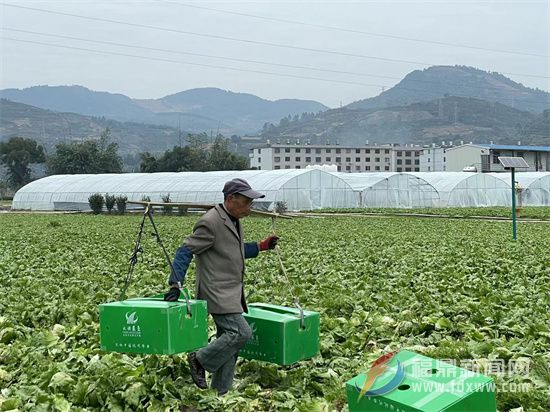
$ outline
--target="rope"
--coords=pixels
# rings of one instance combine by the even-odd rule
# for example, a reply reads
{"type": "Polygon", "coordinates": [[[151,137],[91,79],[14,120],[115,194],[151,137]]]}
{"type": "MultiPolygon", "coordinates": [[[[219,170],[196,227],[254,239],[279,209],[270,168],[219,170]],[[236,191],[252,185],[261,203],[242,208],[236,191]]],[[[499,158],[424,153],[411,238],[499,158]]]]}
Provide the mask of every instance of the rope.
{"type": "MultiPolygon", "coordinates": [[[[279,264],[289,288],[290,294],[291,295],[293,304],[299,309],[300,313],[300,326],[303,330],[305,328],[304,321],[304,313],[303,309],[299,303],[298,298],[294,295],[293,291],[293,287],[288,276],[288,274],[283,262],[278,244],[275,249],[279,264]]],[[[275,236],[276,234],[276,216],[272,216],[272,231],[275,236]]]]}

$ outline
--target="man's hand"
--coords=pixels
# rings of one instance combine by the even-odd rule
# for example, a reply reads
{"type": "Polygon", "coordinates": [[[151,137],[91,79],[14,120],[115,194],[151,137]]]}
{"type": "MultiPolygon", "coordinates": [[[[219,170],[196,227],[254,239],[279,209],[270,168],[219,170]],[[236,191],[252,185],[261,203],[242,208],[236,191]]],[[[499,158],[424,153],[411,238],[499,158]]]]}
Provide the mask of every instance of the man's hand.
{"type": "Polygon", "coordinates": [[[264,251],[269,249],[273,249],[276,247],[279,237],[272,235],[273,236],[268,236],[268,237],[259,242],[259,247],[260,251],[264,251]]]}
{"type": "Polygon", "coordinates": [[[178,300],[180,296],[181,292],[180,288],[176,286],[172,286],[170,290],[164,295],[164,301],[174,302],[178,300]]]}

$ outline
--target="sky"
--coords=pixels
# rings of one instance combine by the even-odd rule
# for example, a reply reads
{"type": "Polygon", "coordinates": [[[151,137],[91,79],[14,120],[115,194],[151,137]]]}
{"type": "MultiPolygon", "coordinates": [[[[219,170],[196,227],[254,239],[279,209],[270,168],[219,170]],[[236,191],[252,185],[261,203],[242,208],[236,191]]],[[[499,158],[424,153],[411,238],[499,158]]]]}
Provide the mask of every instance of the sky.
{"type": "Polygon", "coordinates": [[[173,0],[126,1],[108,0],[0,0],[0,89],[29,87],[39,85],[81,85],[93,90],[117,93],[140,99],[158,98],[192,88],[213,87],[243,93],[250,93],[269,100],[289,98],[316,100],[332,108],[376,95],[398,83],[407,73],[434,65],[464,65],[501,73],[526,86],[550,91],[550,1],[412,1],[195,1],[173,0]]]}

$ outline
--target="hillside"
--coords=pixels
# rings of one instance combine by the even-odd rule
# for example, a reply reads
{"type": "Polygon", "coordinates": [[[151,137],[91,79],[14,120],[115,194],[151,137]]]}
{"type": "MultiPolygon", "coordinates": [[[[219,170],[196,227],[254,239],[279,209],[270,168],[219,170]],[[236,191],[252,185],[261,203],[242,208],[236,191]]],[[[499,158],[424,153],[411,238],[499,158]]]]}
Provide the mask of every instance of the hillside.
{"type": "Polygon", "coordinates": [[[500,103],[521,110],[538,113],[550,108],[550,93],[541,90],[528,88],[500,74],[463,66],[433,66],[423,70],[416,70],[408,74],[397,85],[375,97],[362,100],[349,104],[346,108],[353,109],[362,109],[381,108],[407,105],[412,103],[428,101],[447,96],[470,97],[500,103]]]}
{"type": "Polygon", "coordinates": [[[274,122],[287,115],[293,116],[305,112],[319,112],[328,108],[317,102],[305,100],[285,100],[269,101],[250,94],[238,93],[211,88],[192,89],[158,99],[132,99],[124,95],[93,91],[81,86],[36,86],[24,89],[10,89],[0,90],[0,97],[16,102],[54,111],[75,113],[88,116],[104,117],[115,120],[163,125],[177,127],[194,132],[218,132],[228,135],[234,134],[257,133],[266,122],[274,122]]]}
{"type": "Polygon", "coordinates": [[[177,130],[169,127],[127,122],[120,122],[103,118],[86,116],[70,113],[56,112],[14,102],[4,99],[0,99],[0,141],[15,135],[35,139],[45,146],[46,150],[53,150],[56,144],[62,141],[80,140],[88,138],[97,138],[104,129],[110,128],[112,138],[119,146],[122,155],[148,151],[163,151],[179,143],[179,134],[177,130]]]}
{"type": "Polygon", "coordinates": [[[486,142],[492,140],[496,143],[515,143],[520,139],[524,144],[535,143],[535,137],[530,128],[539,131],[536,144],[550,144],[550,135],[544,131],[544,122],[549,120],[541,115],[537,116],[529,112],[521,111],[499,103],[493,103],[478,99],[457,97],[445,97],[445,98],[403,106],[390,107],[382,109],[352,109],[348,107],[327,111],[314,116],[306,116],[294,121],[284,120],[277,126],[266,127],[262,134],[266,138],[283,138],[287,136],[299,137],[322,143],[339,140],[340,144],[363,145],[367,139],[370,143],[416,143],[420,144],[439,143],[443,140],[486,142]]]}

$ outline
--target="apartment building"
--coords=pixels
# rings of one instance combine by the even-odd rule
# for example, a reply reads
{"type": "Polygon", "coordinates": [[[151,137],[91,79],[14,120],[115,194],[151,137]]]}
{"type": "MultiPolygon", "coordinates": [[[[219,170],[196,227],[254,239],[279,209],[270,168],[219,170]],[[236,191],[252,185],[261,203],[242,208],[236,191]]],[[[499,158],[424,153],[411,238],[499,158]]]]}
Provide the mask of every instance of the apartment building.
{"type": "Polygon", "coordinates": [[[342,146],[336,144],[316,145],[293,143],[287,142],[287,144],[264,144],[251,149],[250,158],[250,166],[262,170],[291,169],[300,169],[310,165],[334,164],[340,172],[409,172],[420,171],[420,157],[422,153],[422,147],[409,145],[402,146],[396,145],[368,145],[360,147],[342,146]]]}

